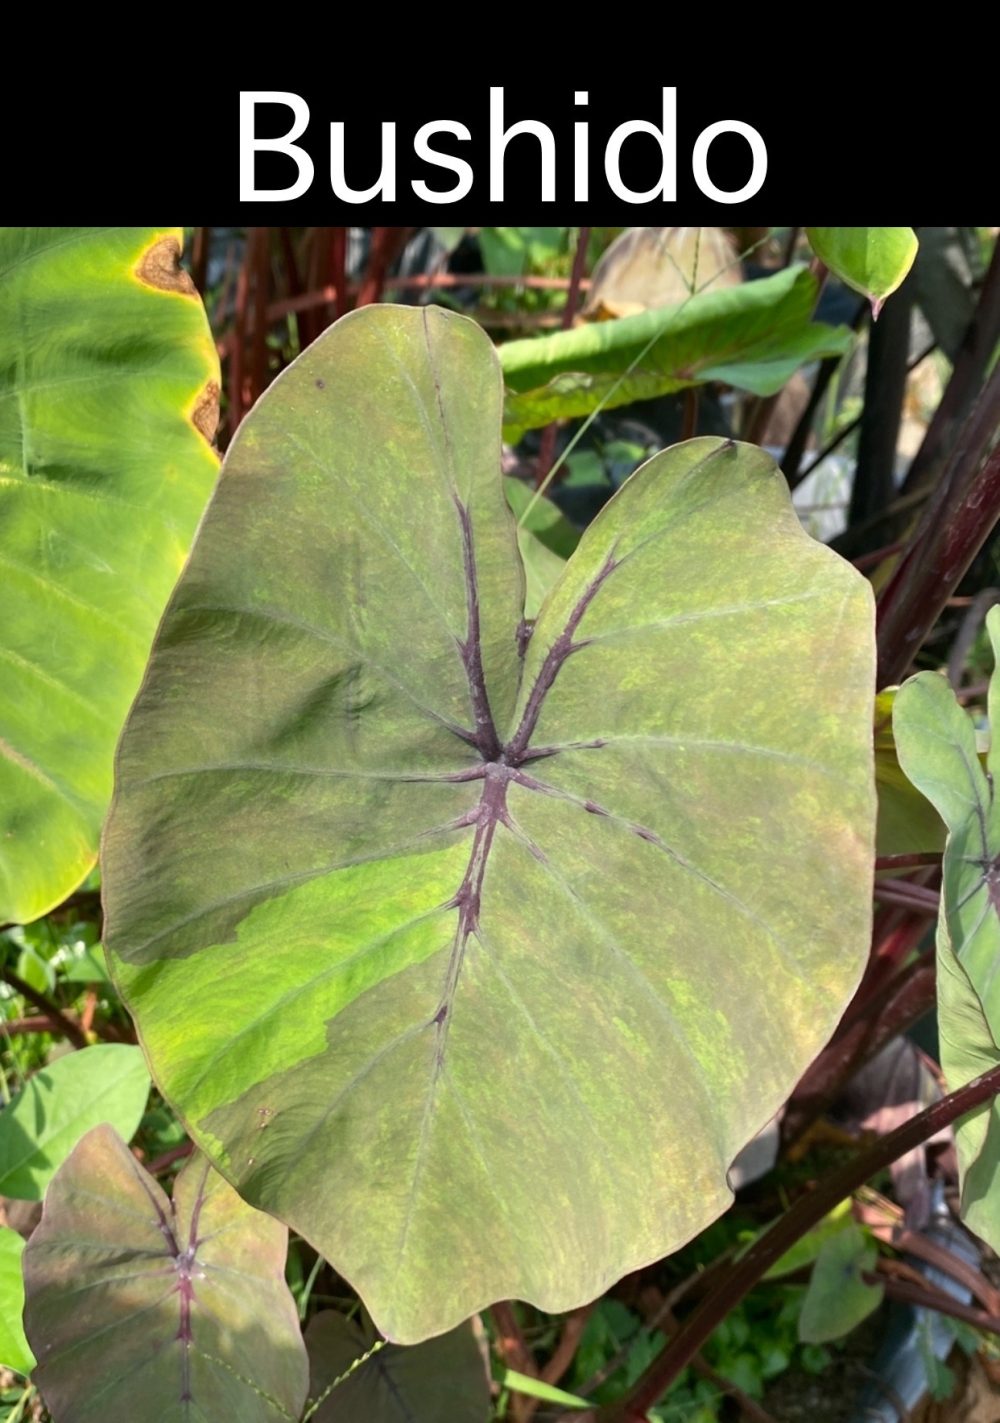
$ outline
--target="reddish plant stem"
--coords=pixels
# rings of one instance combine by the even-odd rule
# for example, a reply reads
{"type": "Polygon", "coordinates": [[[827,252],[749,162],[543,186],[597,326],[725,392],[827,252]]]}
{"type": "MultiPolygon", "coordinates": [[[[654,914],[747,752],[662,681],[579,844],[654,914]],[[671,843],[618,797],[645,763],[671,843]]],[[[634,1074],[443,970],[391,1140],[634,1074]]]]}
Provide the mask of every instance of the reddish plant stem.
{"type": "Polygon", "coordinates": [[[88,1040],[80,1024],[63,1010],[44,993],[35,989],[10,968],[2,968],[0,972],[0,978],[16,991],[19,995],[36,1007],[56,1024],[56,1031],[63,1036],[77,1048],[82,1048],[88,1046],[88,1040]]]}
{"type": "Polygon", "coordinates": [[[916,853],[888,855],[876,857],[875,866],[876,871],[912,868],[923,866],[940,865],[942,857],[940,852],[914,852],[916,853]]]}
{"type": "Polygon", "coordinates": [[[602,1423],[634,1423],[655,1405],[719,1324],[780,1257],[835,1206],[863,1185],[871,1176],[969,1112],[993,1099],[1000,1090],[1000,1065],[947,1096],[863,1150],[819,1183],[811,1193],[803,1196],[735,1262],[716,1288],[700,1303],[659,1356],[653,1360],[626,1398],[599,1410],[595,1417],[602,1423]]]}
{"type": "Polygon", "coordinates": [[[250,264],[246,254],[238,270],[234,308],[234,324],[229,346],[229,392],[228,433],[230,440],[241,422],[245,407],[244,384],[244,373],[248,323],[250,280],[250,264]]]}
{"type": "MultiPolygon", "coordinates": [[[[578,238],[570,277],[566,303],[561,316],[560,329],[567,330],[571,328],[577,312],[585,267],[591,229],[582,225],[578,232],[578,238]]],[[[545,481],[554,460],[558,423],[553,421],[542,432],[535,470],[535,487],[540,488],[545,481]]]]}
{"type": "Polygon", "coordinates": [[[199,294],[204,297],[207,283],[207,271],[212,229],[208,227],[195,227],[192,243],[191,270],[192,280],[199,294]]]}
{"type": "Polygon", "coordinates": [[[905,546],[905,541],[900,540],[873,550],[868,553],[860,555],[851,561],[855,567],[862,571],[877,566],[887,558],[903,550],[905,546]]]}
{"type": "Polygon", "coordinates": [[[681,441],[693,438],[696,435],[699,405],[699,392],[697,386],[691,386],[684,390],[682,420],[681,441]]]}
{"type": "Polygon", "coordinates": [[[62,1027],[51,1017],[47,1015],[39,1015],[12,1019],[2,1022],[2,1033],[12,1037],[24,1035],[48,1033],[54,1036],[62,1035],[62,1027]]]}
{"type": "Polygon", "coordinates": [[[252,268],[254,317],[252,335],[249,393],[249,403],[255,402],[267,385],[267,337],[269,328],[266,318],[267,301],[269,294],[271,266],[270,261],[270,228],[257,227],[250,230],[249,239],[249,261],[252,268]]]}
{"type": "Polygon", "coordinates": [[[877,611],[878,687],[885,687],[901,681],[940,614],[1000,516],[1000,446],[995,445],[1000,419],[1000,364],[988,380],[937,487],[892,576],[879,598],[877,611]]]}
{"type": "MultiPolygon", "coordinates": [[[[533,1355],[528,1347],[510,1301],[500,1301],[491,1306],[491,1313],[497,1332],[497,1343],[502,1357],[508,1368],[532,1378],[539,1377],[538,1369],[533,1355]]],[[[525,1423],[530,1414],[526,1409],[531,1400],[524,1396],[515,1393],[511,1401],[511,1415],[514,1423],[525,1423]]]]}
{"type": "Polygon", "coordinates": [[[899,905],[916,910],[924,910],[927,914],[937,915],[940,897],[938,892],[905,880],[889,880],[875,883],[874,898],[883,903],[899,905]]]}
{"type": "Polygon", "coordinates": [[[956,429],[968,413],[990,358],[1000,338],[1000,241],[994,245],[992,257],[972,320],[962,340],[949,380],[903,483],[903,492],[917,489],[940,465],[945,451],[954,438],[956,429]]]}
{"type": "Polygon", "coordinates": [[[936,999],[936,974],[931,954],[896,975],[849,1018],[845,1018],[835,1038],[814,1061],[801,1080],[787,1105],[781,1126],[782,1141],[785,1149],[799,1140],[818,1117],[830,1107],[847,1081],[888,1043],[911,1027],[933,1009],[936,999]]]}
{"type": "Polygon", "coordinates": [[[335,314],[338,319],[350,310],[350,295],[348,290],[346,274],[347,266],[347,247],[349,231],[347,227],[336,227],[331,230],[331,272],[335,297],[335,314]]]}
{"type": "Polygon", "coordinates": [[[145,1168],[150,1175],[157,1176],[169,1168],[173,1164],[190,1156],[194,1150],[194,1142],[186,1141],[154,1158],[145,1168]]]}
{"type": "Polygon", "coordinates": [[[377,227],[372,229],[370,254],[366,273],[357,296],[356,306],[361,307],[381,300],[389,269],[402,252],[411,233],[411,229],[407,227],[377,227]]]}
{"type": "Polygon", "coordinates": [[[886,1242],[894,1248],[914,1256],[935,1267],[966,1287],[988,1313],[994,1316],[1000,1316],[1000,1292],[980,1271],[945,1247],[916,1231],[904,1228],[892,1230],[886,1242]]]}
{"type": "MultiPolygon", "coordinates": [[[[541,1379],[548,1384],[557,1385],[572,1364],[588,1321],[596,1306],[597,1300],[573,1311],[567,1316],[557,1345],[551,1357],[541,1370],[541,1379]]],[[[526,1398],[522,1414],[526,1423],[534,1414],[542,1402],[536,1398],[526,1398]]]]}
{"type": "Polygon", "coordinates": [[[974,1306],[966,1305],[945,1292],[919,1286],[909,1281],[889,1277],[880,1272],[863,1272],[862,1277],[866,1283],[884,1288],[887,1295],[901,1302],[937,1311],[963,1321],[973,1326],[995,1334],[1000,1334],[1000,1318],[974,1306]]]}

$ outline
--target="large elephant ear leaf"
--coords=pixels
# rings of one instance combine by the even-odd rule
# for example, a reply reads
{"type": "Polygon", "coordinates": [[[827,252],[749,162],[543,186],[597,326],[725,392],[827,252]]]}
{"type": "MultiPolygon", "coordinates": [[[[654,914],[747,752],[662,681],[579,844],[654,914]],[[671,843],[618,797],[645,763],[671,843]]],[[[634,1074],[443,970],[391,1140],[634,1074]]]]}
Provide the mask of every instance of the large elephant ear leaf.
{"type": "Polygon", "coordinates": [[[75,888],[95,863],[100,830],[111,792],[114,744],[140,681],[156,625],[217,475],[218,461],[211,447],[218,404],[218,362],[200,298],[178,263],[182,230],[149,228],[1,228],[0,233],[0,567],[4,590],[0,658],[5,694],[0,701],[0,920],[27,921],[45,913],[75,888]]]}
{"type": "Polygon", "coordinates": [[[308,1389],[308,1365],[294,1302],[283,1279],[288,1232],[276,1221],[248,1207],[202,1157],[192,1158],[176,1180],[172,1201],[141,1167],[111,1127],[98,1126],[84,1137],[50,1183],[41,1220],[24,1251],[25,1329],[39,1360],[33,1376],[58,1423],[191,1423],[195,1419],[239,1419],[241,1423],[287,1423],[299,1417],[308,1389]]]}
{"type": "MultiPolygon", "coordinates": [[[[996,970],[1000,957],[1000,812],[994,790],[1000,763],[1000,742],[997,735],[1000,694],[1000,673],[994,671],[990,687],[991,753],[986,771],[978,758],[974,726],[943,677],[926,671],[908,680],[896,695],[893,718],[897,751],[901,766],[916,787],[934,804],[948,828],[937,936],[937,998],[941,1065],[950,1089],[955,1090],[1000,1064],[1000,982],[996,970]]],[[[1000,1248],[1000,1108],[994,1101],[979,1108],[955,1127],[962,1185],[962,1213],[966,1223],[995,1248],[1000,1248]]],[[[1000,654],[1000,609],[992,609],[986,620],[995,655],[1000,654]]]]}
{"type": "Polygon", "coordinates": [[[520,1296],[556,1313],[601,1293],[614,1278],[681,1245],[727,1206],[729,1162],[775,1110],[832,1031],[868,952],[874,807],[870,714],[874,672],[871,590],[852,568],[803,534],[774,461],[757,448],[709,438],[682,444],[649,461],[599,514],[543,601],[531,638],[522,619],[523,576],[500,474],[501,375],[490,342],[475,325],[450,313],[376,306],[344,318],[282,375],[240,428],[189,564],[170,605],[120,747],[118,786],[105,840],[106,944],[159,1083],[208,1153],[247,1199],[290,1223],[358,1287],[381,1332],[405,1344],[443,1332],[493,1299],[520,1296]]]}

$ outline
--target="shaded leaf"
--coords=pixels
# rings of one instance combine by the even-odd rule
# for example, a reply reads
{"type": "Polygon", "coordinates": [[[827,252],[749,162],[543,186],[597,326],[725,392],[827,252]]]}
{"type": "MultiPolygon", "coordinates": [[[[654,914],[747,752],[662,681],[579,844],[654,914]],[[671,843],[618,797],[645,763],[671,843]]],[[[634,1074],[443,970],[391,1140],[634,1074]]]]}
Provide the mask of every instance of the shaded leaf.
{"type": "MultiPolygon", "coordinates": [[[[490,1416],[490,1388],[483,1357],[469,1323],[413,1347],[386,1344],[333,1388],[314,1416],[316,1423],[405,1423],[486,1423],[490,1416]]],[[[367,1320],[364,1328],[335,1311],[322,1311],[311,1320],[304,1337],[310,1360],[310,1395],[317,1400],[363,1356],[379,1338],[367,1320]]]]}
{"type": "Polygon", "coordinates": [[[841,227],[837,228],[806,228],[806,233],[813,250],[823,263],[847,285],[868,298],[876,318],[885,299],[900,286],[911,268],[918,250],[918,242],[913,229],[906,227],[841,227]]]}
{"type": "Polygon", "coordinates": [[[0,1365],[23,1375],[29,1374],[34,1367],[35,1361],[24,1333],[22,1318],[24,1295],[21,1264],[25,1241],[17,1232],[3,1225],[0,1229],[0,1365]]]}
{"type": "Polygon", "coordinates": [[[25,1327],[39,1360],[34,1378],[58,1423],[192,1423],[195,1419],[266,1423],[298,1418],[307,1392],[307,1364],[295,1307],[282,1275],[288,1235],[281,1224],[247,1207],[202,1157],[190,1160],[175,1181],[173,1201],[139,1165],[112,1128],[100,1126],[82,1140],[50,1183],[42,1220],[24,1251],[25,1327]]]}
{"type": "Polygon", "coordinates": [[[517,528],[518,545],[524,567],[526,584],[524,614],[527,619],[535,619],[547,593],[562,573],[566,560],[578,543],[580,535],[552,502],[543,496],[534,501],[534,491],[520,480],[505,477],[504,486],[508,502],[515,516],[520,519],[530,507],[530,514],[517,528]]]}
{"type": "Polygon", "coordinates": [[[217,474],[218,461],[208,442],[214,431],[218,391],[218,362],[205,314],[193,285],[176,266],[181,228],[1,228],[0,238],[0,555],[4,592],[0,661],[6,693],[0,707],[0,920],[31,921],[58,903],[81,882],[96,860],[99,833],[111,792],[113,749],[129,705],[138,687],[155,628],[217,474]]]}
{"type": "Polygon", "coordinates": [[[883,1288],[866,1283],[862,1275],[875,1269],[878,1253],[876,1245],[862,1228],[852,1223],[836,1231],[825,1240],[819,1252],[802,1305],[798,1331],[800,1343],[818,1344],[844,1337],[878,1307],[884,1295],[883,1288]]]}
{"type": "Polygon", "coordinates": [[[892,717],[896,689],[880,691],[875,700],[875,778],[878,795],[877,854],[882,856],[943,851],[947,828],[931,802],[919,791],[900,766],[894,741],[892,717]]]}
{"type": "Polygon", "coordinates": [[[566,417],[587,415],[601,404],[608,409],[639,399],[647,399],[710,381],[721,381],[762,396],[776,393],[802,363],[822,356],[843,354],[853,341],[850,331],[811,321],[818,293],[815,278],[802,266],[739,286],[697,294],[680,305],[608,321],[591,323],[542,337],[506,342],[499,351],[507,392],[504,420],[511,439],[524,430],[566,417]]]}
{"type": "Polygon", "coordinates": [[[759,448],[713,439],[692,440],[653,459],[603,508],[548,596],[521,664],[522,570],[499,471],[500,376],[490,342],[474,324],[441,311],[371,306],[339,322],[289,369],[241,427],[120,745],[118,788],[105,839],[106,950],[162,1087],[196,1137],[248,1200],[288,1221],[358,1287],[381,1332],[402,1343],[441,1333],[495,1298],[520,1297],[558,1313],[604,1292],[610,1280],[681,1245],[728,1205],[727,1169],[739,1149],[776,1110],[835,1025],[867,959],[871,906],[873,617],[868,583],[801,530],[777,466],[759,448]],[[255,991],[233,995],[234,974],[255,991]]]}
{"type": "Polygon", "coordinates": [[[148,1097],[150,1077],[140,1048],[125,1044],[100,1044],[63,1055],[34,1074],[0,1115],[0,1194],[26,1200],[41,1200],[52,1175],[88,1130],[100,1123],[110,1123],[127,1141],[138,1128],[148,1097]]]}
{"type": "MultiPolygon", "coordinates": [[[[974,727],[943,677],[922,672],[905,683],[896,696],[894,726],[900,765],[918,788],[934,803],[948,828],[937,936],[937,997],[941,1066],[952,1091],[1000,1064],[1000,921],[998,917],[1000,870],[1000,815],[993,790],[1000,757],[996,732],[998,677],[995,671],[990,688],[990,718],[993,740],[985,772],[978,757],[974,727]]],[[[1000,1248],[1000,1107],[992,1101],[958,1122],[955,1131],[960,1170],[962,1215],[967,1224],[995,1248],[1000,1248]]],[[[987,616],[987,628],[996,653],[1000,647],[1000,609],[994,607],[987,616]]]]}

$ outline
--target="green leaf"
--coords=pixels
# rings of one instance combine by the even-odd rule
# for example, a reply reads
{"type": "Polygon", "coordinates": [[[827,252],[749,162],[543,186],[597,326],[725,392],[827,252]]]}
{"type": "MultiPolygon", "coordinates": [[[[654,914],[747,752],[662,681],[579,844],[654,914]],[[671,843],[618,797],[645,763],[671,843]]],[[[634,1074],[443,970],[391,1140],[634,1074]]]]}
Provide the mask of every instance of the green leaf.
{"type": "Polygon", "coordinates": [[[851,1200],[844,1200],[782,1255],[766,1273],[764,1278],[769,1280],[796,1272],[809,1266],[816,1260],[827,1242],[853,1223],[851,1200]]]}
{"type": "Polygon", "coordinates": [[[5,588],[0,660],[6,695],[0,708],[0,920],[33,920],[60,902],[82,881],[96,860],[99,834],[111,792],[113,751],[122,722],[139,685],[153,633],[217,474],[217,458],[210,446],[218,398],[218,361],[202,305],[189,279],[176,266],[180,228],[0,228],[0,563],[5,588]]]}
{"type": "Polygon", "coordinates": [[[591,1407],[588,1401],[541,1380],[521,1373],[512,1369],[505,1369],[502,1379],[502,1386],[510,1390],[547,1402],[578,1410],[591,1407]]]}
{"type": "Polygon", "coordinates": [[[122,1044],[101,1044],[66,1054],[35,1073],[0,1115],[0,1194],[24,1200],[41,1200],[51,1177],[85,1133],[100,1122],[114,1126],[126,1140],[136,1132],[144,1110],[151,1080],[140,1048],[122,1044]]]}
{"type": "Polygon", "coordinates": [[[194,1419],[268,1423],[298,1419],[306,1396],[308,1367],[294,1303],[282,1276],[288,1235],[280,1223],[249,1208],[202,1157],[192,1158],[178,1177],[171,1202],[109,1126],[92,1129],[50,1182],[43,1218],[24,1251],[25,1329],[40,1359],[34,1377],[49,1409],[61,1423],[99,1423],[125,1417],[132,1423],[192,1423],[194,1419]]]}
{"type": "Polygon", "coordinates": [[[879,856],[943,851],[946,834],[945,825],[932,804],[913,784],[900,766],[895,746],[892,717],[896,689],[880,691],[875,700],[875,777],[878,796],[878,816],[876,847],[879,856]]]}
{"type": "Polygon", "coordinates": [[[806,228],[808,239],[818,258],[838,277],[850,287],[868,298],[872,306],[873,316],[877,318],[885,299],[900,286],[910,270],[918,250],[917,238],[912,227],[883,228],[843,227],[839,228],[806,228]]]}
{"type": "Polygon", "coordinates": [[[103,983],[109,981],[102,946],[97,944],[92,946],[82,946],[74,956],[65,960],[60,971],[60,976],[64,981],[72,983],[103,983]]]}
{"type": "Polygon", "coordinates": [[[30,987],[41,993],[51,992],[55,983],[55,975],[49,964],[31,946],[26,946],[19,955],[17,967],[18,976],[30,987]]]}
{"type": "Polygon", "coordinates": [[[469,1324],[410,1348],[388,1344],[358,1367],[351,1368],[379,1339],[367,1319],[363,1328],[335,1311],[322,1311],[312,1319],[304,1336],[311,1366],[310,1394],[314,1399],[326,1398],[315,1414],[315,1423],[451,1423],[486,1423],[491,1415],[489,1382],[483,1357],[469,1324]],[[333,1383],[351,1370],[348,1376],[326,1393],[333,1383]]]}
{"type": "Polygon", "coordinates": [[[534,499],[534,491],[520,480],[505,477],[504,484],[507,501],[516,517],[521,518],[531,509],[517,529],[518,545],[525,571],[526,586],[524,612],[527,619],[535,619],[546,596],[563,571],[565,562],[579,541],[579,534],[551,501],[543,497],[534,499]]]}
{"type": "Polygon", "coordinates": [[[479,230],[479,242],[485,269],[491,275],[519,276],[549,263],[564,250],[566,227],[484,227],[479,230]]]}
{"type": "Polygon", "coordinates": [[[0,1366],[27,1376],[35,1366],[35,1360],[25,1336],[22,1321],[24,1294],[21,1265],[24,1241],[18,1233],[3,1225],[0,1229],[0,1366]]]}
{"type": "Polygon", "coordinates": [[[472,322],[438,310],[370,306],[340,321],[287,371],[242,425],[187,569],[172,599],[122,742],[103,863],[108,962],[135,1016],[158,1083],[199,1142],[248,1200],[293,1225],[359,1289],[381,1333],[406,1344],[446,1330],[490,1301],[517,1296],[559,1313],[601,1294],[613,1279],[680,1246],[726,1208],[731,1159],[780,1104],[836,1025],[867,958],[871,906],[873,617],[870,588],[855,570],[803,533],[775,463],[757,447],[704,438],[668,449],[631,477],[589,528],[545,603],[521,662],[523,577],[499,471],[501,379],[490,342],[472,322]]]}
{"type": "Polygon", "coordinates": [[[556,504],[544,495],[539,496],[535,490],[522,480],[507,476],[503,482],[507,501],[520,527],[532,533],[538,541],[564,561],[572,555],[580,541],[581,533],[561,512],[556,504]]]}
{"type": "Polygon", "coordinates": [[[710,381],[722,381],[762,396],[775,393],[805,361],[846,352],[852,342],[851,332],[811,321],[817,297],[817,282],[806,268],[798,267],[728,289],[705,291],[674,307],[660,308],[610,321],[590,323],[542,337],[507,342],[498,351],[508,389],[505,416],[508,436],[562,418],[587,415],[600,405],[609,409],[639,399],[647,399],[710,381]]]}
{"type": "Polygon", "coordinates": [[[799,1319],[798,1337],[802,1344],[819,1344],[840,1338],[851,1331],[879,1306],[884,1294],[883,1288],[865,1283],[863,1273],[874,1270],[877,1260],[877,1247],[866,1232],[853,1223],[838,1230],[823,1243],[812,1272],[799,1319]]]}
{"type": "MultiPolygon", "coordinates": [[[[1000,813],[993,789],[1000,766],[1000,739],[996,733],[1000,679],[994,671],[989,693],[992,745],[985,772],[978,757],[973,722],[958,703],[946,680],[935,673],[921,673],[907,681],[896,695],[894,729],[900,764],[915,786],[934,804],[948,828],[937,936],[937,997],[941,1065],[950,1089],[955,1090],[1000,1064],[1000,983],[995,969],[1000,957],[1000,813]]],[[[995,1248],[1000,1248],[1000,1107],[994,1100],[962,1119],[955,1128],[960,1171],[962,1217],[972,1229],[995,1248]]],[[[1000,648],[1000,609],[991,609],[986,621],[995,655],[1000,648]]]]}

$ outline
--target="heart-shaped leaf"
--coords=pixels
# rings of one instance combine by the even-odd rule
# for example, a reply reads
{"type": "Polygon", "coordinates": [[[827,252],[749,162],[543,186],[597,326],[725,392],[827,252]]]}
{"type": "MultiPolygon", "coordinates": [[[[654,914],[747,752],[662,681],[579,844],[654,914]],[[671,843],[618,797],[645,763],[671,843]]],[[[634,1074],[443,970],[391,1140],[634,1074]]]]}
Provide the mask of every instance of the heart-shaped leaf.
{"type": "Polygon", "coordinates": [[[139,1165],[113,1129],[101,1125],[82,1140],[49,1185],[42,1220],[24,1250],[25,1328],[39,1360],[34,1377],[52,1414],[64,1423],[191,1423],[195,1419],[238,1419],[240,1423],[286,1423],[299,1417],[307,1393],[308,1367],[294,1303],[283,1278],[288,1233],[278,1222],[248,1207],[202,1157],[192,1158],[175,1181],[172,1201],[139,1165]]]}
{"type": "Polygon", "coordinates": [[[810,244],[820,260],[846,284],[868,298],[876,319],[886,298],[899,287],[911,268],[918,250],[918,242],[913,229],[908,227],[892,228],[841,227],[837,228],[805,228],[810,244]]]}
{"type": "Polygon", "coordinates": [[[191,281],[177,266],[182,230],[155,228],[1,228],[0,235],[0,566],[4,588],[0,662],[5,691],[0,708],[0,921],[34,919],[64,899],[92,868],[112,785],[113,749],[127,710],[138,688],[155,628],[217,474],[218,460],[210,445],[217,412],[218,363],[204,311],[191,281]]]}
{"type": "Polygon", "coordinates": [[[870,716],[874,674],[871,589],[852,568],[803,533],[774,462],[756,447],[700,438],[656,456],[603,508],[546,599],[526,647],[521,563],[499,471],[501,379],[491,345],[476,325],[446,312],[378,306],[344,318],[285,373],[241,427],[189,564],[172,600],[120,748],[118,788],[105,839],[106,948],[161,1085],[199,1141],[247,1199],[291,1223],[359,1288],[381,1331],[400,1343],[442,1332],[496,1298],[523,1296],[556,1313],[601,1293],[612,1279],[681,1245],[727,1206],[729,1162],[773,1113],[836,1024],[868,952],[874,807],[870,716]]]}
{"type": "Polygon", "coordinates": [[[843,354],[851,346],[851,332],[812,321],[818,290],[816,280],[805,267],[796,267],[744,285],[698,293],[677,306],[585,325],[542,337],[505,342],[499,353],[508,390],[504,421],[512,439],[521,431],[565,418],[658,396],[710,381],[721,381],[762,396],[776,393],[802,363],[824,356],[843,354]]]}
{"type": "Polygon", "coordinates": [[[325,1398],[314,1416],[316,1423],[452,1423],[486,1423],[490,1416],[490,1388],[484,1359],[469,1324],[415,1346],[385,1345],[358,1367],[352,1367],[370,1351],[379,1338],[367,1320],[364,1328],[334,1311],[322,1311],[310,1321],[305,1337],[311,1368],[310,1393],[314,1399],[325,1398]]]}
{"type": "MultiPolygon", "coordinates": [[[[1000,741],[996,730],[1000,713],[1000,675],[995,671],[990,686],[991,749],[985,771],[978,757],[973,723],[942,676],[925,671],[907,681],[896,695],[893,720],[899,763],[914,785],[933,803],[948,828],[937,939],[937,992],[941,1064],[950,1089],[955,1090],[1000,1063],[1000,815],[994,789],[1000,768],[1000,741]]],[[[962,1182],[962,1214],[968,1225],[996,1248],[1000,1248],[1000,1110],[995,1101],[977,1110],[955,1128],[962,1182]]],[[[986,618],[995,656],[1000,657],[1000,609],[994,607],[986,618]]]]}
{"type": "Polygon", "coordinates": [[[799,1340],[805,1343],[821,1343],[844,1337],[878,1307],[884,1294],[883,1288],[868,1283],[862,1276],[875,1268],[878,1252],[872,1238],[857,1225],[851,1222],[829,1235],[820,1248],[803,1302],[798,1327],[799,1340]]]}
{"type": "Polygon", "coordinates": [[[62,1056],[33,1074],[0,1115],[0,1194],[24,1200],[41,1200],[52,1175],[88,1131],[100,1123],[110,1124],[128,1141],[138,1128],[149,1095],[150,1076],[140,1048],[125,1044],[99,1044],[62,1056]]]}

